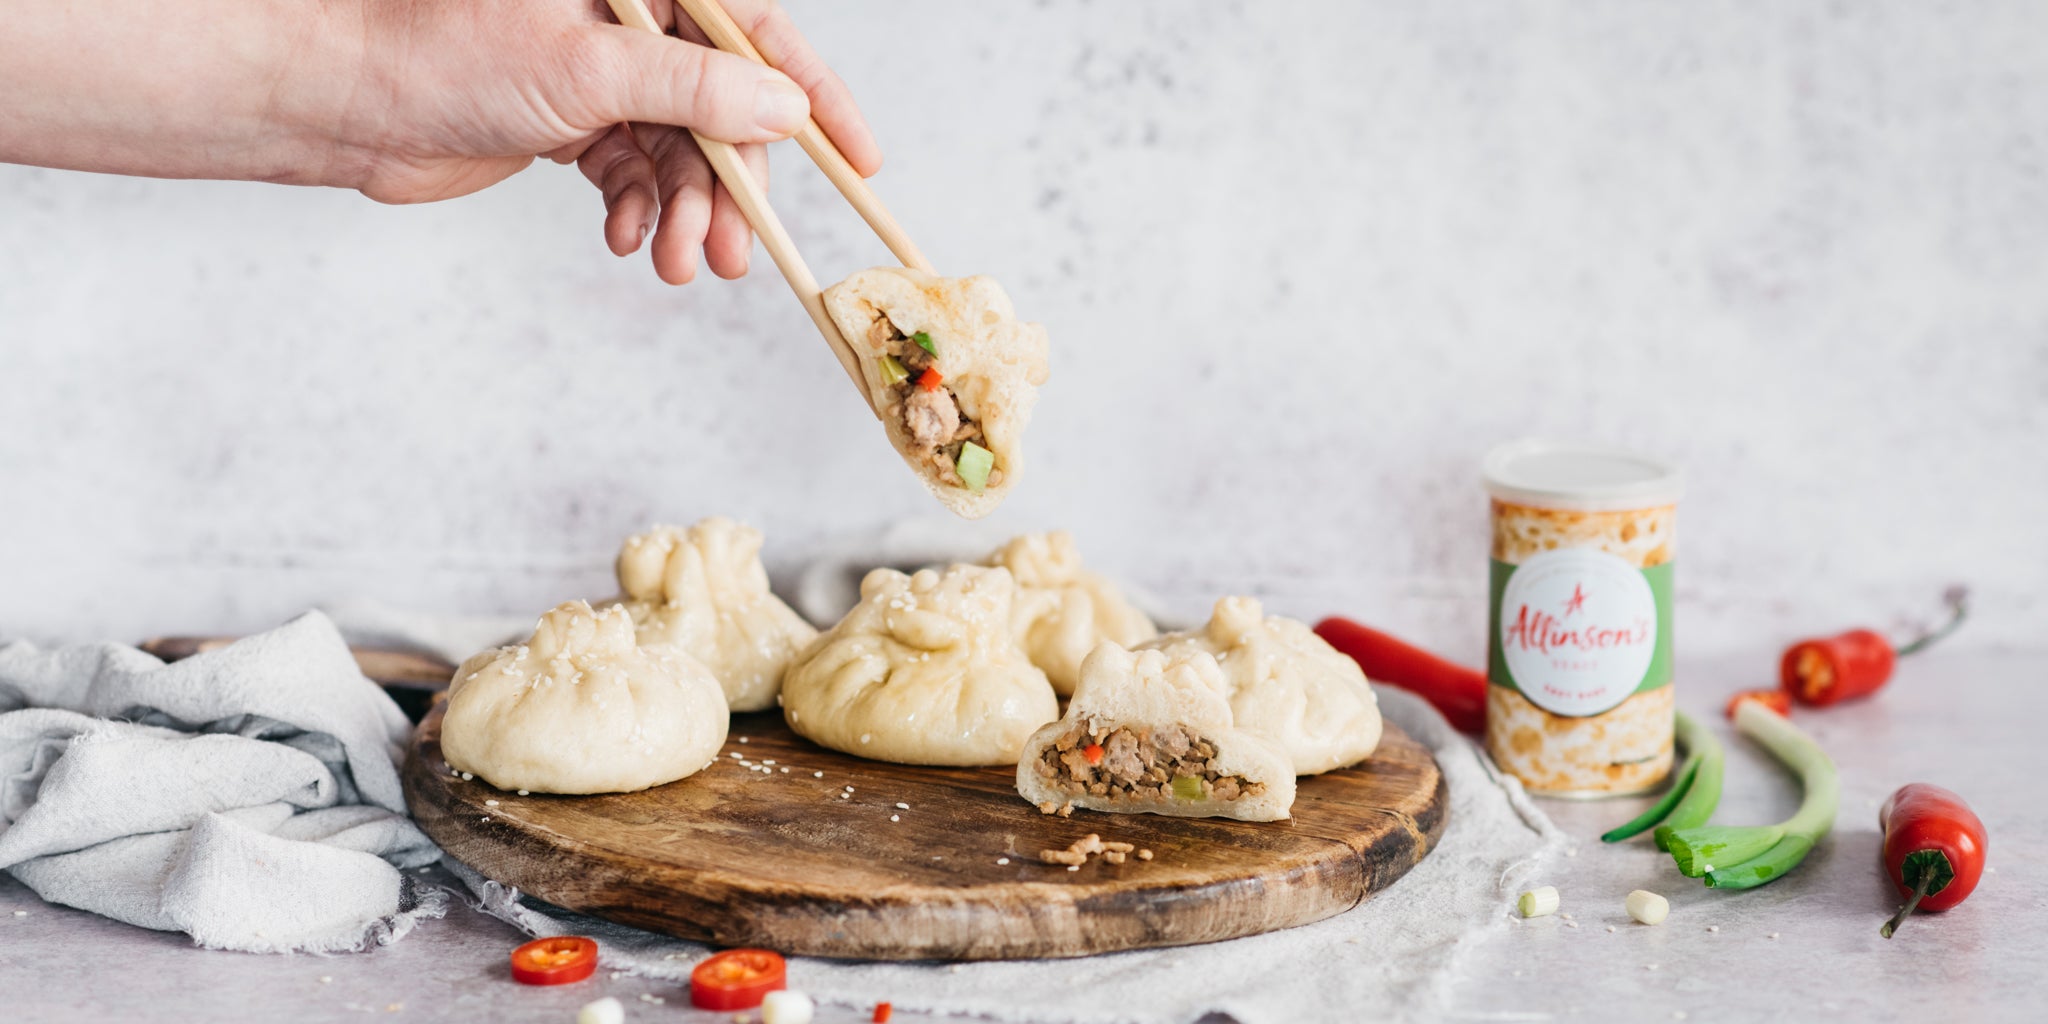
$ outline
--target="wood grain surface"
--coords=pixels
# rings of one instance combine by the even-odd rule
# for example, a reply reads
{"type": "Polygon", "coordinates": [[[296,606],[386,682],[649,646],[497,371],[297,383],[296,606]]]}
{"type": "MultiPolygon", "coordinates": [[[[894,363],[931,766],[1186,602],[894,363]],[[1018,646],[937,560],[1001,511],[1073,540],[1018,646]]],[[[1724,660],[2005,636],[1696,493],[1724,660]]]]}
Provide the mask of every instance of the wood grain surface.
{"type": "Polygon", "coordinates": [[[415,819],[448,853],[498,881],[560,906],[682,938],[822,957],[881,959],[1047,958],[1216,941],[1310,923],[1350,909],[1402,876],[1436,844],[1449,816],[1446,785],[1431,752],[1389,723],[1376,755],[1360,766],[1301,780],[1291,820],[1266,824],[1075,811],[1070,819],[1042,814],[1015,794],[1013,770],[909,767],[862,760],[813,746],[790,732],[776,712],[737,715],[718,763],[686,779],[641,793],[583,797],[521,796],[455,775],[440,756],[440,706],[418,728],[404,768],[405,789],[415,819]],[[1155,859],[1112,864],[1095,857],[1077,871],[1039,862],[1041,849],[1063,849],[1090,832],[1152,850],[1155,859]],[[731,755],[772,768],[764,774],[731,755]]]}

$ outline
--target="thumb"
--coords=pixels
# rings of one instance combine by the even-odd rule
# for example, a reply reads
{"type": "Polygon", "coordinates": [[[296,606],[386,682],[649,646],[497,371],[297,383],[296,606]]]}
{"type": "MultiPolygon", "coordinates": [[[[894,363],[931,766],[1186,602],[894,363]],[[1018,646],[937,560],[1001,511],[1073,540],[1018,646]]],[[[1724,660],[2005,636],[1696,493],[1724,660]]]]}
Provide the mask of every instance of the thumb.
{"type": "Polygon", "coordinates": [[[809,117],[809,100],[803,90],[779,71],[737,56],[675,38],[616,25],[599,25],[584,73],[577,73],[575,88],[599,123],[635,121],[692,128],[711,138],[734,143],[767,142],[792,136],[809,117]]]}

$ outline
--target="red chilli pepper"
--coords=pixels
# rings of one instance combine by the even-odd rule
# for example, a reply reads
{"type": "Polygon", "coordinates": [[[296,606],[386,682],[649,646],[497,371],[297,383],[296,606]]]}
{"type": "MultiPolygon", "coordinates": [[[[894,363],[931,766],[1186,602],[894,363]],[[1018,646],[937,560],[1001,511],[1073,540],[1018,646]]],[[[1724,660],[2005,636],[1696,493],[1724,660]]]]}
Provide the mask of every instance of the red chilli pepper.
{"type": "Polygon", "coordinates": [[[1091,743],[1083,748],[1083,754],[1085,759],[1091,766],[1100,764],[1104,755],[1104,750],[1101,745],[1091,743]]]}
{"type": "Polygon", "coordinates": [[[1982,875],[1989,840],[1982,822],[1958,794],[1923,782],[1903,786],[1890,797],[1879,811],[1879,824],[1884,836],[1881,853],[1883,865],[1906,903],[1880,931],[1888,939],[1914,910],[1944,911],[1962,902],[1975,888],[1982,875]]]}
{"type": "Polygon", "coordinates": [[[1967,614],[1967,594],[1958,588],[1946,596],[1952,614],[1948,622],[1895,651],[1887,638],[1869,629],[1852,630],[1833,637],[1801,641],[1787,650],[1781,658],[1780,677],[1783,690],[1804,704],[1823,707],[1874,693],[1890,679],[1897,658],[1918,652],[1957,629],[1967,614]]]}
{"type": "Polygon", "coordinates": [[[928,367],[917,380],[917,386],[927,392],[936,392],[942,384],[944,378],[935,367],[928,367]]]}
{"type": "Polygon", "coordinates": [[[1443,713],[1454,727],[1469,734],[1483,733],[1486,719],[1487,681],[1484,674],[1446,660],[1389,635],[1342,617],[1329,617],[1317,624],[1314,631],[1333,647],[1355,660],[1370,680],[1415,692],[1443,713]]]}
{"type": "Polygon", "coordinates": [[[885,1001],[877,1004],[874,1009],[872,1017],[873,1024],[889,1024],[892,1014],[892,1004],[885,1001]]]}
{"type": "Polygon", "coordinates": [[[1792,700],[1790,696],[1783,688],[1774,690],[1750,690],[1737,693],[1728,701],[1725,711],[1726,716],[1732,721],[1739,706],[1746,701],[1758,702],[1782,717],[1790,717],[1792,700]]]}

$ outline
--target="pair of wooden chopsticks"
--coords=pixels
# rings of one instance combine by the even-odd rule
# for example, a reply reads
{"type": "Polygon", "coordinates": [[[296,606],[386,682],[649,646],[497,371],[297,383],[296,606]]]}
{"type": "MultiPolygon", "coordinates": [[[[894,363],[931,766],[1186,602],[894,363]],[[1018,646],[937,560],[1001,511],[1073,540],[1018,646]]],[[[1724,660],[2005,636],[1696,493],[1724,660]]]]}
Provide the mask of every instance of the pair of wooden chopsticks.
{"type": "MultiPolygon", "coordinates": [[[[733,145],[708,138],[692,130],[691,134],[717,176],[763,244],[867,404],[875,412],[856,354],[825,311],[820,287],[733,145]]],[[[795,136],[800,146],[904,265],[931,273],[932,267],[892,215],[812,118],[795,136]]],[[[674,0],[680,12],[690,18],[719,49],[764,64],[768,63],[718,0],[674,0]]],[[[621,25],[660,34],[662,30],[642,0],[606,0],[621,25]]]]}

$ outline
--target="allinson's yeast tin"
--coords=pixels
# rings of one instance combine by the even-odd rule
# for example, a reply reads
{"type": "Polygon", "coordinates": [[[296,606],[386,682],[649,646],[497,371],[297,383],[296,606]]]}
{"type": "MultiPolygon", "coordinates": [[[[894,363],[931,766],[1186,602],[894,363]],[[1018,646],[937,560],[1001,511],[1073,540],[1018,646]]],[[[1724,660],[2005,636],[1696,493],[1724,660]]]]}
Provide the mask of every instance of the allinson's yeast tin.
{"type": "Polygon", "coordinates": [[[1623,795],[1651,789],[1667,776],[1673,760],[1672,582],[1676,507],[1682,491],[1682,474],[1669,463],[1623,450],[1527,439],[1498,447],[1485,458],[1482,475],[1491,497],[1492,525],[1489,676],[1486,745],[1497,765],[1540,795],[1593,797],[1623,795]]]}

